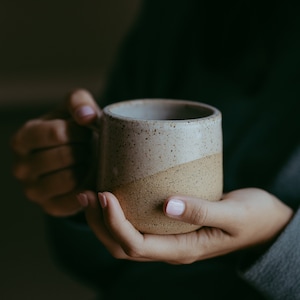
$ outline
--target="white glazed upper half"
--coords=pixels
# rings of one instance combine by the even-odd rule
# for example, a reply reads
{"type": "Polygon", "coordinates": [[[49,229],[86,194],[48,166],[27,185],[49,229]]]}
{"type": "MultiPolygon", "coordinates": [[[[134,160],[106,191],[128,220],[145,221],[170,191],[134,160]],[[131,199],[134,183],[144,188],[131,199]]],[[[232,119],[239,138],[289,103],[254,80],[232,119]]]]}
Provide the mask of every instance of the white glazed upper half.
{"type": "Polygon", "coordinates": [[[222,152],[222,135],[221,112],[215,108],[203,103],[179,100],[159,99],[142,99],[116,103],[104,108],[102,124],[102,132],[100,138],[100,164],[102,179],[100,186],[105,186],[113,181],[115,185],[122,185],[157,173],[178,165],[193,161],[210,155],[222,152]],[[184,115],[184,119],[178,120],[178,113],[184,115]],[[174,110],[176,120],[171,120],[174,116],[169,115],[174,110]],[[204,112],[205,117],[199,117],[204,112]]]}

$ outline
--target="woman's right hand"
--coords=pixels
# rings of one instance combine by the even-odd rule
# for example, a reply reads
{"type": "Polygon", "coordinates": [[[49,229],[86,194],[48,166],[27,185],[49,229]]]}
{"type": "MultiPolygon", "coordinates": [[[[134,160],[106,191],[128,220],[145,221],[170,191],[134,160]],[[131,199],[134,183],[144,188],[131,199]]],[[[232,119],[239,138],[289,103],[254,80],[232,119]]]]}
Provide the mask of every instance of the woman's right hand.
{"type": "Polygon", "coordinates": [[[91,94],[85,90],[76,90],[70,94],[67,100],[62,107],[42,117],[28,121],[16,132],[12,139],[12,148],[15,155],[13,170],[14,176],[22,183],[26,197],[30,200],[40,205],[46,213],[55,216],[68,216],[77,213],[81,208],[76,198],[76,194],[82,190],[94,188],[95,182],[95,177],[91,174],[92,142],[93,133],[90,128],[97,125],[101,112],[91,94]]]}

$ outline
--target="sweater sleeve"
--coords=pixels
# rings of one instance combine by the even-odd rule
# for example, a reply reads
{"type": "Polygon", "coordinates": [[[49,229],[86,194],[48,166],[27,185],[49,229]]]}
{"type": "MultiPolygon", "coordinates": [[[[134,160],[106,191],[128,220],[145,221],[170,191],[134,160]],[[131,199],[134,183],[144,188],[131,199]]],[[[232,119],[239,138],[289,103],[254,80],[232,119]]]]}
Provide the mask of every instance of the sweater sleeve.
{"type": "Polygon", "coordinates": [[[300,300],[300,273],[299,269],[300,265],[300,208],[298,210],[289,224],[275,242],[256,262],[246,269],[241,268],[245,261],[242,261],[240,268],[240,274],[244,279],[258,290],[260,290],[268,299],[281,300],[287,299],[290,300],[300,300]]]}

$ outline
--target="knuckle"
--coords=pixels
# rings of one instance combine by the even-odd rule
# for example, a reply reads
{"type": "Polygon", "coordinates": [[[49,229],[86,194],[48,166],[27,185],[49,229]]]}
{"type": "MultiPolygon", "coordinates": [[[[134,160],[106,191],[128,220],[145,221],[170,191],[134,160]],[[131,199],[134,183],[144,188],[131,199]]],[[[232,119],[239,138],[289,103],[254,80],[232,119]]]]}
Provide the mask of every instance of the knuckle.
{"type": "Polygon", "coordinates": [[[24,141],[29,133],[33,133],[31,132],[40,125],[40,120],[38,119],[32,119],[34,120],[29,120],[25,122],[23,126],[16,132],[15,132],[10,141],[10,148],[16,153],[23,154],[24,151],[23,148],[24,141]]]}
{"type": "Polygon", "coordinates": [[[82,88],[78,88],[78,89],[73,90],[70,94],[66,101],[67,101],[67,106],[71,107],[72,108],[77,107],[83,100],[90,99],[92,98],[90,92],[87,90],[82,88]]]}
{"type": "Polygon", "coordinates": [[[28,165],[23,163],[17,163],[19,164],[15,164],[12,168],[12,172],[13,176],[19,180],[24,180],[28,179],[29,176],[28,176],[30,172],[29,169],[28,165]]]}
{"type": "Polygon", "coordinates": [[[24,193],[27,199],[33,202],[41,202],[42,200],[42,196],[39,192],[38,189],[31,187],[25,187],[24,189],[24,193]]]}
{"type": "Polygon", "coordinates": [[[196,263],[194,262],[198,261],[198,256],[196,257],[192,256],[190,257],[185,257],[181,262],[181,264],[185,264],[186,265],[196,263]]]}
{"type": "Polygon", "coordinates": [[[22,131],[30,131],[34,128],[38,127],[39,126],[41,122],[40,119],[32,119],[27,121],[26,121],[20,130],[19,133],[22,131]]]}
{"type": "Polygon", "coordinates": [[[127,258],[126,254],[122,251],[119,250],[121,249],[114,249],[110,251],[112,256],[116,259],[125,259],[127,258]]]}
{"type": "Polygon", "coordinates": [[[72,147],[68,146],[60,146],[58,147],[54,147],[50,149],[40,151],[32,155],[29,161],[30,165],[30,169],[31,177],[33,172],[34,172],[35,177],[40,176],[42,177],[50,173],[53,173],[66,168],[70,167],[76,163],[75,160],[72,149],[72,147]]]}
{"type": "Polygon", "coordinates": [[[190,216],[189,218],[192,224],[197,225],[201,225],[205,224],[207,218],[208,210],[206,206],[207,205],[200,205],[200,203],[197,207],[193,207],[193,208],[191,211],[190,216]]]}
{"type": "Polygon", "coordinates": [[[53,120],[52,123],[52,127],[51,125],[48,129],[47,136],[48,140],[53,141],[59,143],[65,143],[67,140],[67,129],[66,122],[62,120],[53,120]]]}
{"type": "Polygon", "coordinates": [[[140,247],[133,246],[131,245],[132,246],[127,246],[123,247],[124,251],[126,254],[127,255],[131,258],[135,258],[135,259],[143,257],[142,251],[141,251],[140,247]]]}

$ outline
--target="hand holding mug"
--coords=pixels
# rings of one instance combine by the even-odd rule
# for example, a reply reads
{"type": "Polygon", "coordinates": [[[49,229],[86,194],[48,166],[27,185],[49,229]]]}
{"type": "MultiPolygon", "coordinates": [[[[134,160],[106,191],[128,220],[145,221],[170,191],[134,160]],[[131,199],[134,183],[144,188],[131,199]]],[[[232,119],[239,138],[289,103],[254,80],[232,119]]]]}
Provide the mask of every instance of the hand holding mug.
{"type": "Polygon", "coordinates": [[[142,99],[121,102],[110,105],[104,108],[101,120],[100,134],[98,191],[110,191],[116,195],[128,220],[141,232],[158,234],[181,233],[196,230],[198,226],[166,218],[162,212],[163,200],[174,194],[182,194],[214,201],[220,200],[223,188],[221,113],[215,108],[203,103],[181,100],[159,99],[142,99]]]}
{"type": "Polygon", "coordinates": [[[92,131],[87,127],[96,126],[101,112],[95,101],[92,97],[90,93],[84,90],[77,90],[70,94],[63,106],[56,110],[39,118],[26,122],[16,133],[12,139],[12,148],[15,155],[13,172],[15,176],[22,184],[24,192],[28,199],[36,203],[42,207],[44,211],[53,216],[66,216],[74,214],[82,209],[77,200],[75,195],[83,189],[91,188],[95,188],[95,178],[86,178],[90,175],[92,147],[91,149],[92,131]]]}
{"type": "Polygon", "coordinates": [[[154,234],[141,234],[126,218],[117,198],[113,194],[105,192],[98,195],[90,191],[80,194],[80,202],[84,204],[86,211],[86,217],[90,227],[98,238],[115,258],[137,261],[160,261],[173,264],[187,264],[225,254],[242,249],[264,249],[272,243],[292,218],[293,211],[276,197],[263,190],[254,188],[248,188],[234,191],[224,195],[221,201],[213,202],[192,197],[179,195],[170,197],[165,201],[163,213],[168,218],[196,225],[201,228],[192,232],[181,234],[158,235],[154,234]]]}

